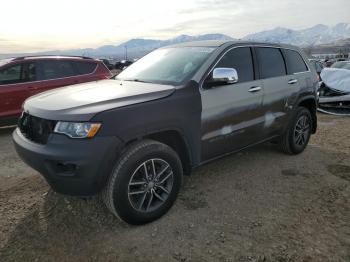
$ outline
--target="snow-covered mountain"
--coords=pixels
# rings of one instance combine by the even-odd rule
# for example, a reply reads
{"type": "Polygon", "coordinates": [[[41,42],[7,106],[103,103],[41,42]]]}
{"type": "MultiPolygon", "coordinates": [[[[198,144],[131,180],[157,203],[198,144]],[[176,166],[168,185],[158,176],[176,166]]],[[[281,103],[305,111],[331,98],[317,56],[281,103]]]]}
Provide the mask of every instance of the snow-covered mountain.
{"type": "MultiPolygon", "coordinates": [[[[231,37],[223,34],[207,34],[203,35],[192,36],[188,35],[181,35],[177,37],[166,40],[142,39],[132,39],[128,41],[117,46],[110,45],[108,46],[103,46],[96,49],[92,52],[95,56],[99,54],[102,55],[125,53],[125,48],[127,48],[127,52],[132,55],[135,56],[141,55],[157,48],[169,45],[180,43],[193,41],[208,40],[235,40],[231,37]]],[[[91,53],[91,51],[87,53],[91,53]]]]}
{"type": "Polygon", "coordinates": [[[209,40],[236,40],[229,36],[222,34],[205,34],[203,35],[192,36],[188,35],[182,35],[166,40],[144,39],[139,38],[130,40],[121,44],[117,45],[106,45],[96,48],[73,49],[69,50],[57,50],[42,52],[35,53],[5,54],[0,54],[0,58],[20,56],[31,55],[81,55],[95,57],[107,57],[112,56],[118,59],[124,58],[127,49],[128,58],[136,58],[140,57],[157,48],[169,45],[186,42],[192,41],[209,40]]]}
{"type": "Polygon", "coordinates": [[[278,27],[274,29],[260,32],[248,35],[242,39],[262,42],[273,42],[286,43],[300,46],[304,46],[317,45],[324,44],[336,41],[342,39],[350,37],[350,24],[346,23],[340,23],[334,26],[328,26],[321,24],[316,25],[310,28],[299,30],[293,30],[291,29],[278,27]]]}
{"type": "MultiPolygon", "coordinates": [[[[235,40],[231,37],[223,34],[205,34],[196,36],[182,35],[165,40],[135,38],[118,45],[106,45],[96,48],[75,49],[67,50],[59,50],[28,54],[0,54],[0,58],[27,55],[82,55],[94,57],[113,57],[117,59],[122,59],[125,55],[127,49],[128,58],[135,58],[140,57],[157,48],[173,44],[191,41],[208,40],[235,40]]],[[[343,39],[350,38],[350,24],[346,23],[340,23],[334,26],[328,26],[319,24],[312,27],[300,30],[294,30],[286,28],[278,27],[274,29],[260,32],[248,35],[242,38],[242,40],[249,40],[261,42],[269,42],[286,43],[296,45],[303,47],[316,46],[335,42],[343,39]]]]}

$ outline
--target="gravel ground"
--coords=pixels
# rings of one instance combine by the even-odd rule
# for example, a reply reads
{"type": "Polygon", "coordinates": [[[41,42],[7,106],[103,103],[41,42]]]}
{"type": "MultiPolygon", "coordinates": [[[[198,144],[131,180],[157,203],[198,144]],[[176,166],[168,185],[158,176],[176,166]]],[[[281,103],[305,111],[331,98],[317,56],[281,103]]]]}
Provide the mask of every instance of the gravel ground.
{"type": "Polygon", "coordinates": [[[0,261],[280,261],[350,261],[350,118],[338,118],[319,114],[319,130],[304,153],[297,156],[288,156],[281,153],[271,144],[262,145],[208,164],[195,171],[192,176],[186,178],[179,198],[170,212],[157,221],[143,226],[130,226],[113,217],[99,202],[98,198],[81,199],[60,195],[51,191],[42,177],[19,160],[13,148],[11,140],[11,129],[0,129],[0,261]]]}

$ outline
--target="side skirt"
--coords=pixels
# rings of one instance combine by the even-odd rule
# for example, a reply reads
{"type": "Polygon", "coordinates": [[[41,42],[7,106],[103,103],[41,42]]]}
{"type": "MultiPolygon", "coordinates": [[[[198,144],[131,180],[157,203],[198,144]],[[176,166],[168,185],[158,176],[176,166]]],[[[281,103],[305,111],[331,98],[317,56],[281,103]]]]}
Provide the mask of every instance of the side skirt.
{"type": "Polygon", "coordinates": [[[210,159],[202,162],[198,165],[194,167],[193,166],[193,171],[194,170],[199,167],[209,163],[215,160],[220,159],[225,157],[236,153],[244,150],[248,148],[253,147],[260,144],[273,140],[275,138],[280,137],[279,135],[275,135],[268,138],[253,144],[247,146],[237,150],[232,151],[216,157],[210,159]]]}

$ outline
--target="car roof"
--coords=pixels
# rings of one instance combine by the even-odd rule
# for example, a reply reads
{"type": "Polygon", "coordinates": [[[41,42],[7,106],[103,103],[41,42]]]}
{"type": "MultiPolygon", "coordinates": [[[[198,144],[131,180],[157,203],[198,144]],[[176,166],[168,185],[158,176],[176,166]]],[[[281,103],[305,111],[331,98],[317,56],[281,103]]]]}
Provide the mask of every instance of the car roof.
{"type": "Polygon", "coordinates": [[[278,43],[260,42],[251,41],[237,40],[207,40],[205,41],[200,41],[186,42],[172,45],[164,47],[162,48],[173,47],[210,47],[217,48],[222,46],[241,45],[247,45],[273,47],[280,48],[295,49],[299,50],[299,48],[295,46],[291,45],[278,43]]]}
{"type": "Polygon", "coordinates": [[[0,59],[0,67],[1,67],[18,62],[24,61],[43,60],[63,60],[88,61],[94,61],[99,62],[100,60],[88,57],[82,56],[74,56],[48,55],[44,55],[42,56],[25,56],[8,58],[4,59],[0,59]]]}

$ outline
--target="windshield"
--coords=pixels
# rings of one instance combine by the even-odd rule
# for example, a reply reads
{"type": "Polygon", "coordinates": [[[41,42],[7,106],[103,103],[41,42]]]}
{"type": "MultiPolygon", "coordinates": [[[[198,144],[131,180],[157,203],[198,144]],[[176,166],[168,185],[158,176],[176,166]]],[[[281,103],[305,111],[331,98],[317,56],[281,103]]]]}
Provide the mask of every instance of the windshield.
{"type": "Polygon", "coordinates": [[[335,63],[330,67],[335,68],[339,68],[346,69],[350,70],[350,62],[337,62],[335,63]]]}
{"type": "Polygon", "coordinates": [[[0,67],[12,61],[12,59],[1,59],[0,62],[0,67]]]}
{"type": "Polygon", "coordinates": [[[199,68],[209,56],[214,49],[215,48],[199,47],[181,47],[177,48],[169,48],[159,49],[152,52],[131,65],[118,75],[116,79],[120,80],[129,81],[151,82],[163,84],[179,84],[190,78],[199,68]]]}

